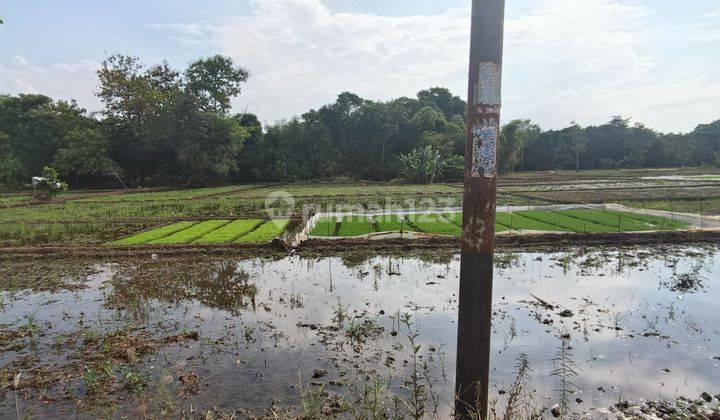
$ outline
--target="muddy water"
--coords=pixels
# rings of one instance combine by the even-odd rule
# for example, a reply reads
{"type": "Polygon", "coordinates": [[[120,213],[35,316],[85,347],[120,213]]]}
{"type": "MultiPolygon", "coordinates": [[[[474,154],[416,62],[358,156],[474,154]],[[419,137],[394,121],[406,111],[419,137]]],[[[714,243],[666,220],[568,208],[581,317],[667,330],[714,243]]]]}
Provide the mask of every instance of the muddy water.
{"type": "MultiPolygon", "coordinates": [[[[313,258],[291,256],[277,260],[208,259],[107,261],[91,263],[38,263],[33,271],[19,264],[12,280],[4,282],[0,318],[2,352],[0,362],[5,397],[0,415],[94,413],[123,415],[243,409],[261,413],[276,399],[281,405],[297,405],[300,391],[320,384],[350,400],[362,385],[375,380],[382,381],[392,393],[406,399],[411,393],[403,384],[413,367],[426,363],[433,395],[439,396],[438,413],[446,413],[453,386],[459,257],[452,255],[431,261],[413,256],[377,256],[367,259],[333,257],[313,258]],[[100,339],[119,330],[145,341],[147,345],[106,340],[108,344],[90,347],[100,339]],[[412,362],[407,326],[421,346],[416,364],[412,362]],[[17,372],[21,374],[17,393],[11,388],[17,372]],[[132,381],[132,371],[143,380],[132,381]]],[[[554,253],[523,252],[499,254],[496,270],[491,393],[501,407],[516,377],[518,356],[525,354],[532,370],[531,394],[538,408],[550,407],[560,400],[561,379],[553,374],[563,340],[567,343],[565,357],[575,366],[567,384],[573,411],[614,404],[619,399],[696,397],[702,392],[720,392],[720,253],[717,248],[684,248],[554,253]]],[[[12,271],[12,263],[2,270],[12,271]]]]}

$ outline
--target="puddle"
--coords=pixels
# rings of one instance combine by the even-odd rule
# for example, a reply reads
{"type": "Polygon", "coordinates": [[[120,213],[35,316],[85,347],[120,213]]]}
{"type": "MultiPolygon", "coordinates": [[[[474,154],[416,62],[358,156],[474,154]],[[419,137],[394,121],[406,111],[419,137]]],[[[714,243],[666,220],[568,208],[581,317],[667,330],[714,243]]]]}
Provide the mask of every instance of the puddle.
{"type": "MultiPolygon", "coordinates": [[[[38,269],[58,287],[24,289],[20,280],[0,293],[0,376],[5,394],[0,416],[16,416],[16,394],[21,415],[59,415],[76,411],[124,416],[240,409],[263,414],[274,398],[281,405],[297,405],[301,391],[320,384],[348,399],[377,379],[402,399],[412,394],[404,382],[414,366],[424,368],[442,416],[453,392],[459,256],[433,262],[414,257],[378,256],[366,259],[288,257],[276,260],[211,259],[104,261],[64,270],[38,269]],[[413,363],[407,323],[417,333],[418,359],[413,363]],[[17,393],[12,385],[18,371],[20,375],[17,393]]],[[[526,354],[533,380],[530,385],[535,406],[548,408],[559,402],[560,379],[552,375],[564,336],[567,344],[565,354],[577,367],[577,375],[571,375],[571,410],[612,405],[621,399],[696,397],[702,392],[717,393],[720,388],[720,318],[716,307],[720,289],[720,253],[717,248],[682,247],[666,249],[646,248],[580,253],[507,253],[497,256],[492,351],[491,394],[502,407],[516,377],[518,358],[526,354]]]]}

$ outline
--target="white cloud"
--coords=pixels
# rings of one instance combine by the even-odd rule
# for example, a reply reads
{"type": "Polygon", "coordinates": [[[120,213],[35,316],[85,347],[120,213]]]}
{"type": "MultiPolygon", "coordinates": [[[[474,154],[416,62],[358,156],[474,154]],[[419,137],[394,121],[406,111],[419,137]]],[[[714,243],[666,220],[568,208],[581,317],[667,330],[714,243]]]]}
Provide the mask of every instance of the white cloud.
{"type": "MultiPolygon", "coordinates": [[[[466,96],[469,25],[469,9],[455,7],[436,15],[385,16],[367,13],[333,13],[323,0],[253,0],[245,14],[187,23],[160,23],[149,26],[180,44],[184,57],[221,53],[230,56],[253,73],[242,94],[235,102],[235,109],[254,112],[267,122],[296,115],[331,102],[344,90],[377,100],[414,95],[418,90],[433,86],[445,86],[462,97],[466,96]]],[[[695,66],[675,65],[679,57],[663,49],[669,34],[657,27],[650,9],[626,5],[625,0],[538,0],[525,13],[510,18],[506,24],[504,118],[531,118],[546,128],[558,128],[573,120],[587,124],[602,123],[618,112],[661,130],[689,131],[698,123],[715,119],[720,88],[712,75],[720,71],[720,61],[710,54],[695,66]]],[[[95,111],[101,107],[94,95],[97,61],[39,66],[18,57],[0,64],[0,92],[41,92],[59,98],[77,98],[81,104],[95,111]]],[[[688,26],[678,29],[684,41],[715,42],[717,33],[697,30],[714,28],[688,26]]],[[[144,57],[148,63],[158,62],[168,57],[144,57]]]]}
{"type": "Polygon", "coordinates": [[[40,66],[17,54],[8,63],[0,64],[0,92],[9,94],[30,93],[44,94],[53,98],[67,100],[74,99],[78,100],[79,104],[92,110],[99,110],[100,102],[94,95],[96,84],[96,72],[100,65],[97,61],[83,60],[73,63],[57,63],[46,66],[40,66]]]}
{"type": "MultiPolygon", "coordinates": [[[[442,14],[392,17],[363,13],[332,13],[321,0],[255,0],[248,14],[226,18],[220,22],[182,26],[156,25],[158,29],[170,30],[173,37],[184,37],[183,46],[200,40],[209,49],[229,55],[250,69],[252,77],[236,107],[249,109],[268,121],[291,116],[332,101],[339,92],[349,90],[372,99],[384,99],[415,94],[418,90],[432,86],[445,86],[465,97],[469,30],[469,9],[450,9],[442,14]]],[[[506,23],[506,96],[512,98],[506,105],[524,104],[506,114],[515,117],[531,117],[542,123],[558,124],[555,117],[567,110],[581,112],[585,99],[574,95],[589,90],[620,86],[639,81],[657,66],[657,58],[641,50],[656,33],[648,28],[646,20],[649,12],[643,8],[623,5],[616,0],[544,0],[525,14],[506,23]],[[545,106],[532,107],[559,90],[565,91],[577,103],[563,102],[560,109],[551,109],[545,106]],[[523,79],[543,80],[541,88],[535,90],[541,97],[513,90],[522,88],[523,79]],[[531,114],[519,115],[516,109],[533,110],[531,114]]],[[[592,121],[598,122],[617,112],[618,104],[613,102],[604,109],[584,110],[593,114],[592,121]]]]}

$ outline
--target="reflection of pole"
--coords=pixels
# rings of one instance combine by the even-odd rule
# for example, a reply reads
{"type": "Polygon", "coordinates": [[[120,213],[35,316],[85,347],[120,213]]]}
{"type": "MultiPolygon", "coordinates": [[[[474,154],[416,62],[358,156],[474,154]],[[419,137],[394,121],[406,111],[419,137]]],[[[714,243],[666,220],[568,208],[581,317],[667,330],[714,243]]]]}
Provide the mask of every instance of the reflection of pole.
{"type": "Polygon", "coordinates": [[[465,184],[463,202],[463,233],[461,243],[461,260],[459,298],[459,311],[456,378],[456,415],[462,418],[487,418],[487,413],[492,305],[493,261],[494,246],[499,137],[500,119],[504,7],[504,0],[472,0],[472,18],[467,127],[468,127],[465,158],[465,184]]]}

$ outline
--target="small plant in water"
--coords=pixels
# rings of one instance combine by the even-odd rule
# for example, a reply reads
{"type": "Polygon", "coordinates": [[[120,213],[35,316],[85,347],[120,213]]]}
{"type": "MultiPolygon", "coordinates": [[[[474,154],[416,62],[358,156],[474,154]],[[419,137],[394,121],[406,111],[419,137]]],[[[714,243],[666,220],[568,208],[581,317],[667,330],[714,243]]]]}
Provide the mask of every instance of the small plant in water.
{"type": "Polygon", "coordinates": [[[563,338],[560,346],[554,358],[550,359],[554,363],[554,368],[549,375],[559,378],[560,382],[560,389],[555,390],[560,393],[559,417],[564,418],[569,412],[570,401],[569,396],[576,390],[581,389],[572,382],[572,378],[578,375],[579,368],[573,360],[571,351],[567,339],[563,338]]]}

